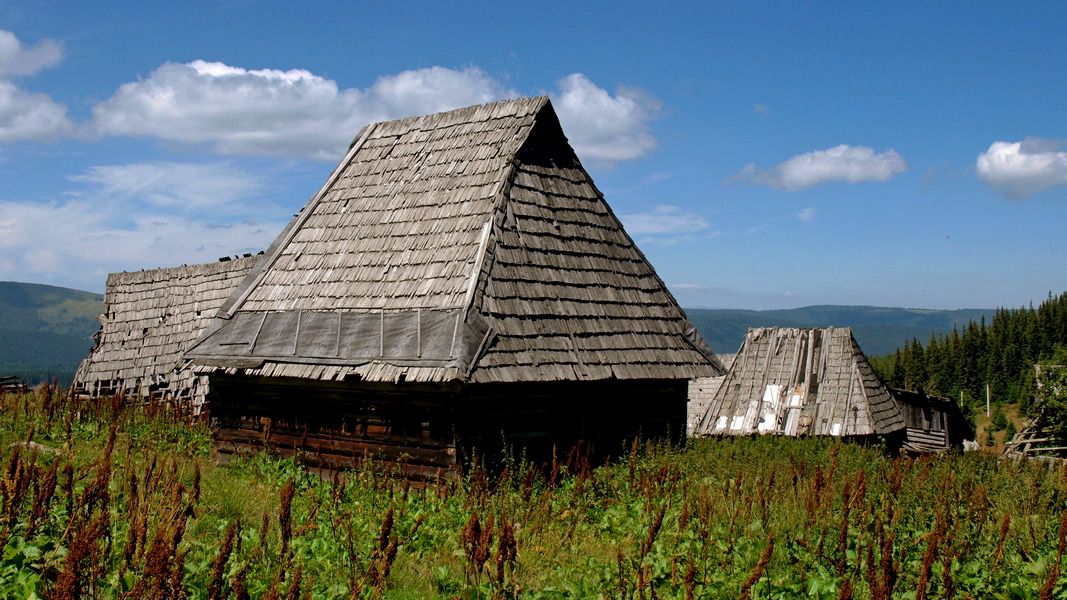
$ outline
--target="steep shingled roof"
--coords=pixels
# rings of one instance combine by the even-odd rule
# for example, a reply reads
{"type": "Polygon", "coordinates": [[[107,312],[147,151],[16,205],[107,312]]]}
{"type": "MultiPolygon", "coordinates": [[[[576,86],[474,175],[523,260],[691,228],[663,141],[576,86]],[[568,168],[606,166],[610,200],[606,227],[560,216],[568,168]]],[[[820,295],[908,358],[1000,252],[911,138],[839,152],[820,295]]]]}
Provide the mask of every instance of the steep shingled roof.
{"type": "Polygon", "coordinates": [[[694,432],[695,435],[746,435],[754,433],[780,433],[789,435],[859,436],[888,433],[905,428],[902,410],[884,384],[874,372],[848,328],[805,329],[772,327],[750,329],[742,346],[694,432]]]}
{"type": "Polygon", "coordinates": [[[243,370],[245,374],[335,379],[490,382],[617,379],[683,379],[720,372],[722,367],[618,221],[569,147],[548,98],[526,98],[372,125],[361,130],[343,161],[225,304],[211,330],[189,354],[202,373],[243,370]]]}
{"type": "Polygon", "coordinates": [[[248,257],[234,260],[169,268],[110,274],[107,280],[105,298],[106,314],[101,317],[102,326],[97,335],[97,345],[79,367],[74,380],[75,385],[86,390],[101,388],[107,391],[134,393],[146,396],[153,390],[176,392],[188,390],[191,373],[182,373],[179,364],[183,354],[195,341],[239,282],[244,278],[259,257],[248,257]]]}

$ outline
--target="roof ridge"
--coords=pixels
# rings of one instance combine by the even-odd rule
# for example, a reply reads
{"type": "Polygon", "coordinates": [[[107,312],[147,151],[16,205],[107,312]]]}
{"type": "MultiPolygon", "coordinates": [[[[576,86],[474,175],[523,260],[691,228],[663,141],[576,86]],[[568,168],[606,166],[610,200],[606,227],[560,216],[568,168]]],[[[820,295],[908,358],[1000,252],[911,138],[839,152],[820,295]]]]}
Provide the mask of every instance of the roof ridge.
{"type": "MultiPolygon", "coordinates": [[[[491,267],[487,267],[486,263],[489,256],[489,248],[500,234],[502,222],[507,218],[509,198],[519,165],[518,154],[537,128],[538,118],[545,107],[551,105],[547,95],[526,99],[531,101],[533,119],[522,143],[515,146],[510,155],[506,174],[499,179],[493,194],[493,208],[482,229],[478,250],[471,267],[470,276],[462,307],[464,322],[473,313],[479,308],[486,292],[482,279],[489,280],[491,267]]],[[[484,350],[485,344],[483,339],[481,344],[470,362],[467,377],[480,360],[480,355],[484,350]]],[[[477,108],[494,106],[494,115],[506,102],[499,102],[492,105],[483,105],[477,108]]],[[[491,335],[492,331],[487,331],[485,335],[491,335]]]]}
{"type": "Polygon", "coordinates": [[[506,99],[465,107],[440,111],[433,113],[380,121],[375,125],[407,131],[415,129],[426,131],[439,128],[444,124],[438,123],[431,127],[423,127],[424,124],[442,120],[445,116],[465,116],[467,121],[472,122],[491,120],[515,115],[514,106],[524,106],[526,114],[534,114],[540,111],[549,100],[548,96],[535,96],[506,99]]]}

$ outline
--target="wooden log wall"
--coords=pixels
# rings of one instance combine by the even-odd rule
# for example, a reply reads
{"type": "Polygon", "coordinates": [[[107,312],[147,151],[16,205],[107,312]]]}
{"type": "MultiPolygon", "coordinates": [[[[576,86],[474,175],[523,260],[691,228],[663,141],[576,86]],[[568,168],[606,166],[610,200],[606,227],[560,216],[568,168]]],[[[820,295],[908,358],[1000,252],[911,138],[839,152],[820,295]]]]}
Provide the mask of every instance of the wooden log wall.
{"type": "Polygon", "coordinates": [[[238,376],[212,376],[208,398],[216,448],[222,459],[240,452],[267,449],[283,455],[299,454],[312,467],[350,469],[364,459],[376,460],[419,480],[463,467],[477,455],[491,469],[501,468],[506,453],[538,464],[551,462],[554,452],[561,461],[573,447],[580,445],[593,463],[623,454],[633,438],[684,439],[687,381],[517,383],[456,386],[412,383],[391,385],[362,382],[325,382],[280,378],[249,378],[238,376]]]}

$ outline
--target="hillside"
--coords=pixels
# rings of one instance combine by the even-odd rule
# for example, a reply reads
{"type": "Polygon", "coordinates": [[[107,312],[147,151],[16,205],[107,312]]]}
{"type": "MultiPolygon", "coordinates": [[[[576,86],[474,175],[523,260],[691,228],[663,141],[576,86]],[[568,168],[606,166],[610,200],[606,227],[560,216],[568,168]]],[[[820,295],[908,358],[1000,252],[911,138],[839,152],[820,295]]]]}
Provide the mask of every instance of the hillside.
{"type": "Polygon", "coordinates": [[[54,286],[16,282],[0,282],[0,375],[20,375],[32,383],[57,377],[65,384],[69,382],[79,362],[87,355],[93,344],[92,336],[100,328],[96,317],[104,310],[103,295],[54,286]]]}
{"type": "MultiPolygon", "coordinates": [[[[64,384],[69,383],[75,369],[93,346],[92,336],[100,328],[96,317],[104,311],[103,295],[73,289],[29,283],[0,282],[0,375],[17,374],[36,382],[58,376],[64,384]]],[[[950,310],[925,310],[883,307],[819,305],[793,309],[759,311],[739,309],[687,309],[687,314],[717,353],[736,353],[749,327],[851,327],[863,350],[870,356],[888,355],[913,338],[926,343],[932,333],[945,334],[951,332],[954,323],[961,328],[970,320],[991,319],[996,311],[976,309],[950,310]]]]}
{"type": "Polygon", "coordinates": [[[931,333],[950,333],[954,325],[963,328],[970,320],[979,321],[984,315],[988,321],[996,312],[992,309],[931,310],[864,306],[817,305],[801,308],[763,311],[731,309],[686,309],[687,315],[717,353],[734,353],[739,348],[749,327],[850,327],[866,355],[875,356],[890,354],[914,338],[924,343],[930,339],[931,333]]]}

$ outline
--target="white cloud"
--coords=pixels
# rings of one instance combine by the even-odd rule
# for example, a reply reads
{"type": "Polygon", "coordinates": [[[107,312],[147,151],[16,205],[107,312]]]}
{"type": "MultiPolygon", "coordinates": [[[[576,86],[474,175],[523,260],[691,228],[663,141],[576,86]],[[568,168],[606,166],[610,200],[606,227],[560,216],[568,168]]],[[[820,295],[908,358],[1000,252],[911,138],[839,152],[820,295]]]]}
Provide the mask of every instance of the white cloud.
{"type": "Polygon", "coordinates": [[[649,123],[659,108],[659,102],[646,93],[634,88],[620,87],[614,96],[594,84],[584,74],[574,73],[558,81],[561,93],[553,95],[553,104],[564,130],[580,159],[609,165],[617,162],[635,159],[646,155],[658,144],[650,131],[649,123]]]}
{"type": "Polygon", "coordinates": [[[816,214],[816,209],[813,207],[808,207],[799,212],[796,216],[797,220],[802,222],[806,222],[810,221],[815,218],[816,214]]]}
{"type": "Polygon", "coordinates": [[[46,282],[85,289],[100,289],[108,272],[214,261],[221,256],[264,250],[284,226],[287,213],[255,201],[263,187],[259,178],[229,166],[173,164],[97,167],[72,180],[81,185],[62,201],[38,202],[0,201],[0,279],[46,282]],[[155,173],[147,182],[136,185],[132,183],[139,172],[155,173]],[[196,179],[198,183],[173,187],[182,178],[196,179]]]}
{"type": "Polygon", "coordinates": [[[231,212],[233,208],[227,206],[253,197],[263,189],[262,181],[227,164],[199,164],[160,162],[154,163],[91,167],[85,174],[71,177],[73,181],[89,183],[95,186],[91,194],[112,202],[136,201],[156,207],[185,212],[196,211],[205,208],[211,208],[213,216],[222,216],[231,212]]]}
{"type": "Polygon", "coordinates": [[[66,107],[54,102],[46,95],[25,92],[9,82],[0,81],[0,143],[9,143],[26,140],[48,141],[56,139],[72,130],[72,125],[66,116],[66,107]]]}
{"type": "Polygon", "coordinates": [[[793,191],[804,189],[824,183],[838,181],[852,183],[887,181],[897,174],[905,172],[907,166],[906,161],[893,149],[879,154],[869,147],[842,144],[825,150],[818,150],[796,156],[784,162],[765,168],[759,168],[752,162],[740,172],[728,178],[727,183],[737,182],[762,185],[793,191]]]}
{"type": "Polygon", "coordinates": [[[1064,149],[1065,144],[1060,141],[1030,137],[1021,142],[1007,142],[999,141],[992,143],[988,150],[978,156],[976,163],[977,176],[981,181],[1005,195],[1014,198],[1022,198],[1055,186],[1067,185],[1067,153],[1064,149]]]}
{"type": "Polygon", "coordinates": [[[632,235],[673,235],[693,233],[707,229],[710,225],[704,218],[694,213],[675,206],[667,205],[660,205],[650,212],[638,213],[623,215],[619,217],[628,233],[632,235]]]}
{"type": "Polygon", "coordinates": [[[405,71],[395,75],[381,77],[365,93],[374,109],[368,122],[428,114],[520,96],[518,92],[507,88],[476,67],[458,70],[436,66],[429,68],[405,71]]]}
{"type": "Polygon", "coordinates": [[[216,153],[231,154],[293,156],[330,161],[337,160],[358,130],[367,123],[429,113],[492,101],[514,94],[476,68],[457,70],[435,67],[380,78],[368,90],[340,89],[336,82],[302,70],[250,70],[200,60],[186,64],[166,63],[151,73],[147,79],[122,85],[111,98],[93,107],[96,131],[106,135],[152,136],[171,141],[209,145],[216,153]]]}
{"type": "Polygon", "coordinates": [[[10,143],[27,140],[46,141],[53,140],[71,131],[73,126],[66,116],[66,108],[46,95],[24,91],[6,79],[12,76],[30,75],[59,61],[62,57],[61,47],[53,40],[45,40],[31,48],[24,48],[15,35],[8,31],[0,30],[0,143],[10,143]]]}
{"type": "Polygon", "coordinates": [[[11,32],[4,30],[0,30],[0,77],[24,75],[31,75],[42,69],[58,63],[62,58],[62,48],[58,42],[49,39],[43,40],[31,48],[24,48],[16,36],[11,32]]]}
{"type": "MultiPolygon", "coordinates": [[[[367,123],[432,113],[521,95],[476,67],[457,70],[438,66],[381,77],[367,89],[341,89],[336,82],[303,70],[248,70],[219,63],[199,60],[187,64],[165,63],[143,80],[123,84],[112,97],[93,107],[95,131],[103,135],[149,136],[190,144],[206,144],[215,152],[228,154],[291,156],[336,161],[357,131],[367,123]]],[[[594,84],[584,75],[576,73],[559,80],[560,92],[552,97],[563,127],[580,157],[605,164],[642,157],[656,145],[648,124],[659,103],[638,89],[622,87],[614,96],[594,84]]]]}

